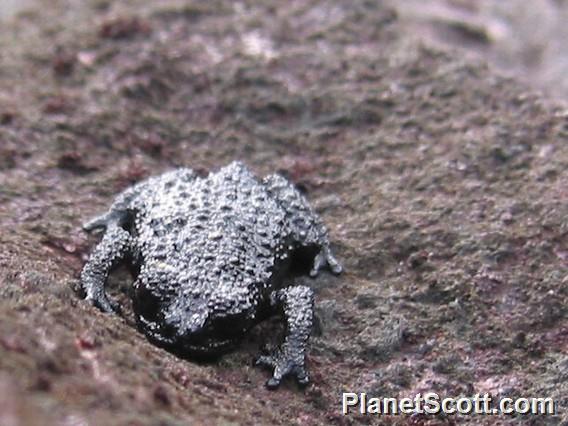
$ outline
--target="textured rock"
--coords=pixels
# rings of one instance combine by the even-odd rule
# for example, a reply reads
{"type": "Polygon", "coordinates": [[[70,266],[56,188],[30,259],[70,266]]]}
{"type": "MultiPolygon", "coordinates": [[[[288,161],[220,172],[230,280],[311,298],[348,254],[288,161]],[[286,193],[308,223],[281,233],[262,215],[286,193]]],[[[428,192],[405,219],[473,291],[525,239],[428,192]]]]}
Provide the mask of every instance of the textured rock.
{"type": "MultiPolygon", "coordinates": [[[[564,398],[561,383],[565,375],[567,286],[566,189],[568,114],[514,82],[497,76],[483,65],[412,41],[395,13],[380,2],[294,1],[285,9],[261,2],[97,1],[58,2],[51,8],[28,14],[0,34],[3,68],[0,77],[0,386],[14,388],[18,398],[6,398],[1,414],[27,420],[20,407],[49,407],[46,423],[147,424],[225,423],[302,424],[377,422],[407,423],[429,419],[341,417],[341,391],[388,391],[392,397],[431,389],[450,396],[471,392],[564,398]],[[82,266],[95,239],[88,239],[80,230],[82,220],[104,210],[116,193],[150,175],[181,166],[204,172],[238,159],[245,160],[258,175],[282,171],[307,193],[333,237],[333,245],[347,272],[340,278],[323,275],[309,282],[323,308],[322,335],[313,339],[308,364],[315,385],[302,392],[291,382],[275,394],[263,389],[264,373],[246,365],[266,338],[274,337],[274,323],[254,329],[239,349],[217,362],[197,365],[150,345],[135,329],[127,292],[130,277],[119,270],[109,282],[110,296],[124,304],[123,317],[103,315],[79,298],[75,290],[82,266]],[[100,29],[130,22],[126,37],[107,37],[100,29]]],[[[493,424],[495,418],[463,418],[463,422],[493,424]]]]}

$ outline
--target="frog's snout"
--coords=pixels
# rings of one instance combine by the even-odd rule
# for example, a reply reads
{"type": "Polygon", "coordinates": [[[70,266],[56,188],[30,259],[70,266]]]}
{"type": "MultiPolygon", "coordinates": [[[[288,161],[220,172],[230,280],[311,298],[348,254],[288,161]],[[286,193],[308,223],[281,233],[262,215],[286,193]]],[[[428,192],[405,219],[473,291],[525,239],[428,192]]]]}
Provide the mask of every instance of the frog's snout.
{"type": "Polygon", "coordinates": [[[190,312],[184,317],[180,324],[177,328],[176,333],[178,338],[196,337],[204,333],[205,331],[209,316],[209,312],[202,310],[192,313],[190,312]]]}

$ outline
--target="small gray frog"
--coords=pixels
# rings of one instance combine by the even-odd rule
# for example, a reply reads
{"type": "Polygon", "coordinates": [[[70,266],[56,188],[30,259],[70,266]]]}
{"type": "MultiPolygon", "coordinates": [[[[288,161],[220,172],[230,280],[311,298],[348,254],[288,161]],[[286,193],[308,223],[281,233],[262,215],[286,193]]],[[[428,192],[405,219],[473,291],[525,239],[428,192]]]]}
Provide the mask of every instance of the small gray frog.
{"type": "Polygon", "coordinates": [[[107,212],[84,225],[85,231],[104,230],[103,237],[91,254],[81,273],[81,285],[86,294],[86,299],[105,312],[116,311],[117,305],[107,298],[104,288],[110,269],[120,261],[129,261],[136,272],[133,287],[133,305],[137,324],[151,342],[175,352],[198,357],[216,356],[233,348],[246,332],[257,323],[276,313],[284,314],[286,332],[284,341],[272,354],[259,356],[254,363],[272,369],[273,375],[265,385],[275,389],[286,375],[295,376],[299,384],[306,385],[309,381],[305,365],[305,354],[313,320],[313,291],[305,285],[284,286],[285,279],[296,262],[309,262],[311,277],[316,276],[322,267],[326,266],[337,275],[343,270],[331,252],[326,228],[297,189],[277,173],[258,180],[243,163],[234,162],[205,177],[199,177],[190,169],[182,168],[147,179],[127,189],[117,196],[107,212]]]}

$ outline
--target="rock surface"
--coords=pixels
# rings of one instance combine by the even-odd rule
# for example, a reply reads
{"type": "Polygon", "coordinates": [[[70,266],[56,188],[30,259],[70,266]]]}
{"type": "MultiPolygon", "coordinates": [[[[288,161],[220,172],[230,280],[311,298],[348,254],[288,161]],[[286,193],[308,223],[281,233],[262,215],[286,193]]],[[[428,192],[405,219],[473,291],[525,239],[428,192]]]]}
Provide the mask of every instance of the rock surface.
{"type": "Polygon", "coordinates": [[[403,26],[415,36],[427,39],[429,43],[440,44],[475,58],[483,58],[487,60],[500,71],[516,77],[528,85],[543,91],[547,97],[562,100],[568,100],[568,63],[565,46],[565,41],[568,36],[568,3],[564,0],[535,0],[528,2],[521,0],[408,0],[400,3],[394,0],[390,3],[396,6],[403,26]]]}
{"type": "MultiPolygon", "coordinates": [[[[59,0],[49,8],[28,11],[0,34],[0,231],[0,424],[130,425],[233,424],[440,424],[440,418],[341,416],[341,391],[366,392],[378,396],[406,396],[430,390],[449,397],[489,392],[496,396],[552,396],[559,402],[560,416],[546,418],[502,417],[498,421],[558,424],[566,417],[568,362],[568,238],[567,221],[568,111],[537,96],[521,84],[495,75],[483,65],[411,40],[391,7],[368,1],[292,1],[286,7],[261,2],[101,0],[78,2],[59,0]],[[303,391],[290,382],[274,393],[262,387],[267,375],[249,363],[275,324],[256,329],[239,349],[216,362],[203,364],[182,360],[148,343],[135,329],[127,308],[123,317],[104,315],[81,300],[76,291],[78,275],[95,238],[80,232],[81,223],[104,210],[115,193],[141,178],[183,165],[205,172],[236,159],[244,160],[260,175],[280,170],[305,191],[324,220],[346,271],[341,277],[323,274],[314,281],[321,331],[312,341],[309,359],[313,385],[303,391]]],[[[128,305],[129,273],[119,270],[110,281],[111,293],[128,305]]],[[[495,418],[468,417],[443,421],[494,424],[495,418]]]]}

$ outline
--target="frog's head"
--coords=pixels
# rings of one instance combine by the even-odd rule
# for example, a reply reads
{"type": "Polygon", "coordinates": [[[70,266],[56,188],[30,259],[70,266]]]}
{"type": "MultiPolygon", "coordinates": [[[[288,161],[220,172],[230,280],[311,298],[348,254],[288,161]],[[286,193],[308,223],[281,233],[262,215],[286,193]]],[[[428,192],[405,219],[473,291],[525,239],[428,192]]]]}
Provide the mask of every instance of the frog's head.
{"type": "Polygon", "coordinates": [[[192,294],[178,295],[167,303],[163,304],[153,319],[140,313],[139,321],[145,333],[155,342],[187,354],[196,356],[222,353],[231,349],[249,327],[254,317],[254,311],[247,295],[237,287],[226,284],[219,285],[211,291],[193,291],[192,294]]]}

